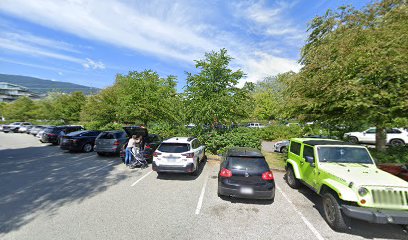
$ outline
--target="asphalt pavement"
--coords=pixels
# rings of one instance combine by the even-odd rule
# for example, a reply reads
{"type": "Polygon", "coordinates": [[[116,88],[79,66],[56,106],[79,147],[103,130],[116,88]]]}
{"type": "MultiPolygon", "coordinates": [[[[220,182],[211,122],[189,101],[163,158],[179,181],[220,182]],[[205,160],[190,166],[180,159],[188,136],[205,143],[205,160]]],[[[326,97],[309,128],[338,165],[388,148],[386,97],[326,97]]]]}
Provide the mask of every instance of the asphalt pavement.
{"type": "Polygon", "coordinates": [[[220,162],[210,161],[201,164],[201,174],[197,177],[181,174],[165,174],[159,176],[149,168],[145,169],[128,169],[123,165],[118,157],[100,157],[93,153],[71,153],[60,150],[57,146],[39,143],[37,139],[25,134],[8,134],[0,133],[0,239],[190,239],[374,239],[408,239],[408,235],[400,226],[371,224],[359,221],[352,221],[352,229],[346,233],[335,233],[323,219],[320,207],[320,198],[310,190],[303,188],[298,191],[289,188],[284,180],[284,173],[274,172],[277,188],[274,202],[222,198],[217,197],[217,175],[220,162]]]}

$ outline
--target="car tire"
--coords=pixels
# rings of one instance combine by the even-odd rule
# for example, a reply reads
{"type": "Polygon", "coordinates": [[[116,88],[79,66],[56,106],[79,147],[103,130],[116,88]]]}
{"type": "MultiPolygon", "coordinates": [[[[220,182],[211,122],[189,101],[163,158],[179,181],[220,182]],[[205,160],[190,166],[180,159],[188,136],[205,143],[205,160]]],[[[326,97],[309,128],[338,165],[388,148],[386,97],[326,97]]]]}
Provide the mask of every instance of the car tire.
{"type": "Polygon", "coordinates": [[[82,148],[83,152],[91,152],[93,149],[92,144],[88,143],[84,144],[82,148]]]}
{"type": "Polygon", "coordinates": [[[332,193],[328,192],[323,195],[322,204],[323,211],[324,215],[324,217],[326,221],[332,229],[343,232],[347,230],[348,226],[346,222],[348,220],[346,216],[342,213],[338,198],[333,195],[332,193]]]}
{"type": "Polygon", "coordinates": [[[354,144],[358,144],[359,142],[358,138],[353,136],[350,136],[349,138],[349,142],[353,143],[354,144]]]}
{"type": "Polygon", "coordinates": [[[291,188],[296,189],[300,188],[301,184],[299,180],[296,177],[293,168],[290,166],[288,166],[286,172],[286,181],[291,188]]]}
{"type": "Polygon", "coordinates": [[[405,144],[405,142],[401,139],[394,139],[390,140],[390,142],[391,146],[396,147],[400,146],[404,146],[405,144]]]}
{"type": "Polygon", "coordinates": [[[401,225],[402,229],[407,232],[408,232],[408,225],[401,225]]]}
{"type": "Polygon", "coordinates": [[[287,154],[288,152],[288,151],[287,147],[283,147],[280,149],[280,153],[282,153],[287,154]]]}
{"type": "Polygon", "coordinates": [[[200,164],[199,160],[197,158],[197,165],[195,170],[193,171],[195,172],[192,172],[193,177],[194,176],[198,176],[199,172],[200,164]]]}

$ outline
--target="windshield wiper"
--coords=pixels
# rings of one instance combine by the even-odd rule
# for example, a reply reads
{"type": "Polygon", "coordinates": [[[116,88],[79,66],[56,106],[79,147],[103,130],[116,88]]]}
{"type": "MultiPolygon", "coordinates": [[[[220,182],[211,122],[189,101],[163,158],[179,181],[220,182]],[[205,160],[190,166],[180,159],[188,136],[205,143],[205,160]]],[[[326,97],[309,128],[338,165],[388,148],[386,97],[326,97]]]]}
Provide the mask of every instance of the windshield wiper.
{"type": "Polygon", "coordinates": [[[356,163],[366,168],[370,168],[369,167],[361,163],[356,163]]]}

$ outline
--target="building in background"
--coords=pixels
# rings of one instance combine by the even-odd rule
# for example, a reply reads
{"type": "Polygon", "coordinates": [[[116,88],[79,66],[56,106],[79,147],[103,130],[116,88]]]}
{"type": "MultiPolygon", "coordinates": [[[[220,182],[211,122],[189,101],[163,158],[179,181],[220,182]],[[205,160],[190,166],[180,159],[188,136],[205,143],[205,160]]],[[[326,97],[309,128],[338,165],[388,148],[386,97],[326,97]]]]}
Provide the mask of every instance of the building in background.
{"type": "Polygon", "coordinates": [[[28,89],[22,86],[5,82],[0,82],[0,102],[11,102],[18,99],[20,97],[25,96],[30,98],[34,100],[42,98],[42,96],[32,92],[28,89]]]}

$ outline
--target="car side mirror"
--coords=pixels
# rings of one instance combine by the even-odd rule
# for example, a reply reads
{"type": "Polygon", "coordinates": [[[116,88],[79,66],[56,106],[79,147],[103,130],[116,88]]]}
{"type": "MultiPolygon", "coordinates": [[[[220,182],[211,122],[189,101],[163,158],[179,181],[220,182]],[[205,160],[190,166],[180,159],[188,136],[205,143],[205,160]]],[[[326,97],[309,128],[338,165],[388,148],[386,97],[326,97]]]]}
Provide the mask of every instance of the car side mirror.
{"type": "Polygon", "coordinates": [[[306,162],[308,162],[313,168],[315,166],[314,161],[314,157],[310,156],[306,156],[305,158],[306,162]]]}

